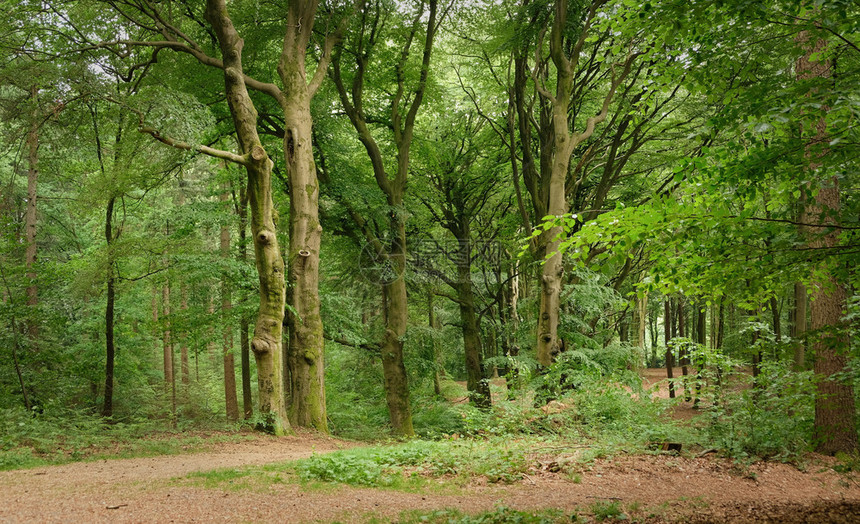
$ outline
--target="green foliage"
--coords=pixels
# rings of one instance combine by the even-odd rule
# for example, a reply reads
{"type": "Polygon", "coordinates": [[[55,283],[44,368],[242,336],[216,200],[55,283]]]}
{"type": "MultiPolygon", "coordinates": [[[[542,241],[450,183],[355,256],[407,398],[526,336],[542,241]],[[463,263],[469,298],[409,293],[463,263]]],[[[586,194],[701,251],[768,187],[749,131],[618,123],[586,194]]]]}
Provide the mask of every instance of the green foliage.
{"type": "Polygon", "coordinates": [[[226,432],[218,425],[219,431],[213,432],[211,426],[187,424],[173,431],[165,432],[162,423],[156,420],[140,419],[129,422],[108,424],[100,416],[66,408],[52,402],[39,407],[40,412],[28,412],[21,408],[11,408],[0,411],[0,469],[12,469],[100,458],[159,455],[203,450],[209,444],[246,438],[243,434],[236,432],[226,432]]]}
{"type": "Polygon", "coordinates": [[[503,440],[490,441],[452,440],[434,442],[418,440],[393,446],[353,449],[322,455],[295,462],[293,467],[300,478],[305,481],[331,482],[362,486],[392,487],[405,488],[418,483],[425,477],[484,477],[490,482],[510,483],[520,480],[529,465],[526,447],[503,440]]]}
{"type": "Polygon", "coordinates": [[[628,517],[624,514],[618,501],[598,501],[590,505],[590,509],[595,518],[599,523],[607,520],[624,520],[628,517]]]}
{"type": "Polygon", "coordinates": [[[398,524],[417,524],[421,523],[440,524],[549,524],[579,522],[577,514],[555,509],[547,509],[523,511],[505,507],[499,507],[494,510],[480,513],[475,515],[468,515],[458,510],[438,510],[430,512],[414,511],[401,514],[398,524]]]}
{"type": "MultiPolygon", "coordinates": [[[[618,371],[632,368],[635,364],[634,359],[637,354],[630,345],[614,343],[607,347],[585,347],[567,350],[559,355],[553,365],[543,374],[536,377],[535,382],[536,389],[535,400],[535,405],[543,405],[550,400],[558,398],[568,391],[582,389],[586,383],[592,383],[601,377],[618,371]]],[[[625,374],[624,379],[636,384],[635,374],[625,374]]]]}
{"type": "MultiPolygon", "coordinates": [[[[730,456],[747,459],[755,458],[774,459],[786,461],[797,459],[812,448],[812,426],[814,418],[814,399],[815,389],[812,372],[793,372],[787,363],[775,361],[767,361],[761,364],[761,372],[752,386],[724,393],[719,402],[708,409],[709,423],[703,428],[707,439],[716,447],[723,450],[730,456]]],[[[733,384],[733,378],[740,379],[745,376],[726,372],[722,378],[727,384],[726,390],[733,384]]]]}

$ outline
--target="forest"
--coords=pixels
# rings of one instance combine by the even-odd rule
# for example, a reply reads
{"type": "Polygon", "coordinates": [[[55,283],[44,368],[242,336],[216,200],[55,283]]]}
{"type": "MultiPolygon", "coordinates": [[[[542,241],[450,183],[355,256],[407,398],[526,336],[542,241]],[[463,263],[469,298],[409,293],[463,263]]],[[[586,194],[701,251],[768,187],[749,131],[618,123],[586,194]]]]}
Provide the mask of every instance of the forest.
{"type": "MultiPolygon", "coordinates": [[[[856,402],[860,384],[860,218],[860,5],[850,0],[652,0],[0,0],[6,14],[0,25],[0,471],[114,456],[171,453],[227,442],[277,442],[300,437],[376,451],[314,456],[290,470],[291,478],[390,488],[405,476],[472,475],[492,484],[534,484],[534,469],[581,480],[582,463],[623,454],[725,460],[733,464],[786,463],[800,470],[813,459],[850,478],[860,467],[856,402]],[[534,459],[550,443],[557,449],[589,448],[587,460],[534,459]]],[[[490,507],[485,521],[454,513],[422,515],[418,522],[554,522],[559,515],[490,507]]],[[[595,520],[647,515],[610,497],[584,512],[595,520]]],[[[845,496],[860,515],[858,483],[845,496]]]]}

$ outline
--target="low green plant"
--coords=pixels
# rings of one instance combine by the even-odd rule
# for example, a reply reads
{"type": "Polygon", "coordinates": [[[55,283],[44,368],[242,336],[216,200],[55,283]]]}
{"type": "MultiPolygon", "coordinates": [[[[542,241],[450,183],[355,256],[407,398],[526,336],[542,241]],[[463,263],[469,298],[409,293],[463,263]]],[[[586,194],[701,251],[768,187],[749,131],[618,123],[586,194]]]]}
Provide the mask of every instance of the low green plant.
{"type": "Polygon", "coordinates": [[[523,511],[505,507],[500,507],[494,510],[472,515],[467,515],[458,510],[449,509],[426,512],[408,512],[401,515],[398,524],[418,524],[422,523],[437,524],[551,524],[579,522],[577,514],[557,509],[547,509],[523,511]]]}
{"type": "Polygon", "coordinates": [[[595,519],[599,522],[601,522],[612,519],[626,519],[626,515],[624,514],[618,501],[595,501],[589,508],[595,519]]]}
{"type": "Polygon", "coordinates": [[[253,437],[236,431],[219,431],[199,430],[191,426],[173,431],[164,431],[160,423],[148,420],[108,423],[100,416],[47,403],[43,407],[41,412],[29,412],[21,408],[11,408],[0,411],[0,469],[15,469],[101,458],[174,454],[203,449],[209,444],[253,437]]]}
{"type": "MultiPolygon", "coordinates": [[[[811,448],[814,413],[814,385],[812,372],[798,372],[791,370],[788,363],[776,361],[762,362],[760,373],[751,387],[737,391],[722,393],[721,401],[708,408],[708,423],[704,430],[710,446],[723,450],[730,456],[740,459],[751,460],[758,458],[795,461],[811,448]]],[[[732,378],[726,374],[722,379],[728,382],[732,378]]]]}
{"type": "Polygon", "coordinates": [[[520,480],[530,464],[526,445],[515,445],[502,441],[491,442],[464,439],[445,441],[413,441],[399,445],[345,450],[325,455],[316,455],[310,458],[294,462],[292,467],[299,477],[306,482],[331,482],[360,486],[406,488],[419,484],[423,478],[448,476],[469,478],[483,476],[490,482],[510,483],[520,480]]]}

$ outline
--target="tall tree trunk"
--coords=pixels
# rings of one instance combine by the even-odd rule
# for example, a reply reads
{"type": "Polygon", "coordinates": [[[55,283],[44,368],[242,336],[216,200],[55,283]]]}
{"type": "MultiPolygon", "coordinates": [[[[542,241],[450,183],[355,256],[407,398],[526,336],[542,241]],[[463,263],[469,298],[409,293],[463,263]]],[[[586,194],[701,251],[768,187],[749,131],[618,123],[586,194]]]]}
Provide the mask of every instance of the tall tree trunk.
{"type": "MultiPolygon", "coordinates": [[[[395,94],[390,105],[391,138],[396,151],[396,169],[392,178],[386,170],[386,161],[362,111],[365,74],[371,55],[371,50],[377,42],[371,37],[369,43],[364,37],[364,31],[359,38],[360,42],[353,52],[358,66],[348,92],[341,75],[341,52],[334,57],[333,79],[344,109],[368,155],[376,182],[390,208],[388,230],[389,247],[384,245],[367,226],[367,220],[351,209],[353,220],[363,230],[366,239],[377,256],[386,259],[394,273],[393,278],[381,282],[384,326],[381,348],[385,391],[392,430],[397,435],[414,436],[409,395],[408,381],[403,358],[403,342],[408,320],[408,308],[405,276],[407,240],[404,215],[401,211],[410,169],[410,152],[414,137],[415,121],[423,101],[428,79],[434,40],[437,29],[437,0],[429,0],[426,5],[428,9],[426,18],[420,13],[414,18],[394,68],[396,81],[395,94]],[[426,23],[419,77],[414,91],[407,92],[405,68],[415,36],[426,19],[426,23]]],[[[379,11],[374,15],[370,9],[363,13],[362,22],[372,24],[380,22],[379,11]]],[[[376,34],[380,27],[367,28],[367,34],[376,34]]]]}
{"type": "Polygon", "coordinates": [[[794,284],[794,307],[792,315],[792,329],[791,336],[793,340],[794,356],[793,366],[795,371],[801,371],[805,369],[805,334],[807,330],[807,290],[804,284],[798,282],[794,284]]]}
{"type": "MultiPolygon", "coordinates": [[[[629,57],[620,72],[613,71],[609,87],[598,114],[587,119],[584,130],[571,132],[571,107],[582,100],[574,100],[576,95],[577,65],[582,49],[601,3],[596,1],[590,5],[576,42],[568,41],[568,0],[557,0],[555,4],[553,23],[551,28],[549,52],[556,76],[555,92],[551,95],[544,90],[541,95],[550,101],[552,126],[551,165],[546,195],[547,215],[561,218],[567,211],[568,205],[565,183],[568,176],[571,158],[577,146],[592,136],[596,125],[603,122],[607,117],[610,104],[618,87],[629,73],[633,58],[629,57]]],[[[537,359],[540,366],[548,367],[563,346],[558,335],[561,291],[564,271],[561,255],[558,251],[561,241],[562,227],[558,225],[544,232],[541,244],[547,247],[544,252],[551,257],[544,262],[542,269],[540,303],[537,331],[537,359]]],[[[542,148],[542,154],[549,153],[550,147],[542,148]]]]}
{"type": "Polygon", "coordinates": [[[176,411],[176,387],[174,371],[174,356],[173,345],[171,337],[170,283],[169,279],[166,279],[162,289],[162,317],[164,320],[163,343],[163,365],[165,384],[165,391],[170,396],[171,402],[171,413],[175,423],[176,411]]]}
{"type": "MultiPolygon", "coordinates": [[[[436,339],[436,332],[431,338],[434,366],[434,394],[438,396],[442,394],[441,386],[442,364],[442,357],[440,349],[436,339]]],[[[428,326],[434,331],[438,328],[434,302],[434,295],[432,289],[428,291],[428,326]]]]}
{"type": "MultiPolygon", "coordinates": [[[[679,359],[682,369],[682,381],[684,392],[684,398],[687,402],[691,401],[691,393],[688,380],[689,371],[688,367],[689,363],[688,346],[686,339],[681,345],[679,352],[679,359]]],[[[679,336],[682,338],[687,338],[688,332],[686,325],[686,320],[685,301],[683,297],[679,297],[677,301],[678,329],[679,336]]]]}
{"type": "Polygon", "coordinates": [[[319,255],[322,229],[318,214],[319,185],[313,151],[312,134],[311,100],[322,82],[328,67],[332,48],[339,37],[339,31],[328,35],[323,46],[323,52],[312,80],[308,82],[305,65],[317,9],[317,0],[300,0],[288,3],[286,31],[278,67],[278,73],[283,85],[282,107],[285,125],[283,144],[290,195],[290,215],[288,257],[289,276],[288,299],[291,307],[286,318],[289,330],[288,358],[287,363],[290,380],[290,419],[295,425],[315,428],[328,433],[324,379],[324,342],[319,293],[319,255]]]}
{"type": "MultiPolygon", "coordinates": [[[[318,211],[319,187],[313,155],[312,140],[312,124],[310,112],[310,97],[300,101],[301,109],[285,112],[287,125],[284,147],[289,174],[290,204],[289,280],[288,297],[291,308],[287,313],[289,328],[289,351],[288,362],[290,374],[290,421],[297,426],[313,427],[322,432],[328,432],[325,399],[323,354],[324,348],[323,329],[318,288],[319,284],[319,254],[322,228],[319,222],[318,211]]],[[[299,79],[304,87],[304,79],[299,79]]],[[[299,67],[293,63],[290,67],[299,67]]]]}
{"type": "MultiPolygon", "coordinates": [[[[239,322],[240,335],[241,373],[243,407],[244,419],[249,420],[253,415],[253,405],[251,384],[249,328],[250,324],[248,317],[243,313],[239,322]]],[[[243,263],[247,261],[247,199],[246,186],[241,184],[238,206],[239,221],[238,225],[239,241],[239,260],[243,263]]]]}
{"type": "Polygon", "coordinates": [[[392,220],[392,228],[396,236],[389,251],[397,276],[393,281],[382,284],[385,328],[381,348],[386,398],[393,432],[398,435],[407,436],[414,435],[409,395],[408,378],[403,357],[403,341],[406,331],[408,319],[407,291],[405,277],[405,224],[395,216],[392,220]]]}
{"type": "MultiPolygon", "coordinates": [[[[825,279],[811,281],[811,330],[817,335],[813,347],[815,353],[814,372],[818,378],[815,405],[814,433],[817,451],[827,454],[855,452],[858,444],[855,422],[855,400],[851,382],[839,376],[848,369],[848,338],[842,318],[846,305],[846,285],[834,277],[834,262],[823,261],[812,275],[825,279]]],[[[808,247],[815,250],[839,248],[838,231],[825,226],[838,224],[837,217],[841,207],[838,176],[833,176],[819,181],[818,191],[813,198],[806,197],[802,223],[820,223],[822,227],[808,227],[808,247]]],[[[805,31],[798,35],[798,41],[806,53],[797,62],[798,79],[829,78],[832,74],[830,61],[813,59],[813,55],[826,53],[826,42],[823,38],[812,41],[809,33],[805,31]]],[[[824,118],[803,128],[807,144],[810,173],[816,173],[821,166],[820,158],[827,154],[828,135],[824,118]]]]}
{"type": "MultiPolygon", "coordinates": [[[[190,383],[189,347],[188,346],[188,324],[187,320],[188,298],[188,289],[187,284],[183,281],[180,288],[181,303],[180,308],[182,312],[183,318],[186,318],[183,329],[180,335],[180,360],[181,382],[184,386],[182,395],[187,396],[187,387],[190,383]]],[[[182,400],[187,402],[187,397],[182,400]]]]}
{"type": "Polygon", "coordinates": [[[717,330],[715,346],[716,349],[721,349],[723,346],[725,335],[725,317],[724,298],[721,297],[719,305],[718,315],[717,330]]]}
{"type": "Polygon", "coordinates": [[[464,343],[465,359],[467,375],[467,389],[471,400],[478,408],[490,408],[491,402],[489,384],[486,379],[482,356],[482,340],[475,305],[471,276],[471,251],[470,232],[465,224],[461,224],[463,236],[459,239],[458,272],[457,291],[464,343]]]}
{"type": "Polygon", "coordinates": [[[780,344],[782,340],[782,331],[779,306],[776,297],[771,297],[770,302],[770,307],[772,315],[773,330],[775,337],[775,341],[780,344]]]}
{"type": "Polygon", "coordinates": [[[669,394],[670,398],[675,398],[675,391],[673,377],[673,363],[674,358],[671,343],[672,337],[672,324],[673,310],[670,298],[666,297],[664,301],[664,324],[666,352],[665,353],[665,364],[669,381],[669,394]]]}
{"type": "Polygon", "coordinates": [[[38,336],[38,314],[36,310],[38,303],[38,291],[36,270],[37,250],[36,236],[37,230],[37,207],[39,164],[38,150],[39,146],[38,95],[38,87],[34,84],[31,89],[31,97],[32,109],[30,117],[30,128],[27,136],[28,158],[28,178],[27,205],[25,219],[25,236],[26,246],[25,259],[26,275],[29,282],[27,289],[27,304],[29,308],[27,326],[31,347],[36,347],[38,336]]]}
{"type": "Polygon", "coordinates": [[[152,335],[154,348],[153,355],[157,356],[161,349],[160,341],[159,318],[159,305],[161,297],[161,290],[158,285],[153,285],[152,290],[151,310],[153,325],[152,335]]]}
{"type": "MultiPolygon", "coordinates": [[[[233,350],[233,336],[234,326],[230,318],[230,312],[232,308],[230,284],[226,272],[222,274],[221,288],[222,292],[221,312],[222,316],[223,365],[224,375],[225,407],[227,419],[231,421],[237,421],[239,417],[235,375],[235,368],[233,350]]],[[[220,231],[220,254],[225,263],[230,257],[230,236],[229,225],[224,223],[220,231]]],[[[222,202],[227,202],[230,194],[225,191],[220,198],[222,202]]]]}
{"type": "Polygon", "coordinates": [[[701,396],[702,380],[702,370],[706,363],[702,355],[701,351],[705,349],[707,341],[706,323],[707,309],[700,304],[696,307],[697,315],[697,327],[696,331],[698,348],[699,353],[696,355],[695,366],[696,375],[695,382],[695,395],[694,408],[698,408],[701,396]]]}
{"type": "Polygon", "coordinates": [[[114,237],[112,225],[113,212],[115,197],[111,197],[108,202],[106,213],[105,232],[107,251],[107,292],[105,314],[106,355],[104,400],[102,411],[103,417],[107,418],[112,417],[113,411],[114,369],[115,350],[114,339],[115,297],[115,280],[113,264],[113,247],[114,237]]]}
{"type": "MultiPolygon", "coordinates": [[[[254,241],[256,266],[259,279],[260,302],[257,320],[251,345],[257,362],[261,428],[278,435],[288,432],[290,428],[283,402],[282,361],[281,341],[285,304],[284,264],[278,244],[274,220],[274,207],[272,199],[271,177],[273,164],[262,145],[256,128],[257,113],[246,87],[242,64],[242,51],[244,44],[227,12],[226,0],[207,0],[206,17],[213,29],[219,43],[224,66],[225,91],[248,180],[247,187],[251,212],[251,229],[254,241]]],[[[288,33],[296,26],[301,26],[300,21],[294,19],[288,23],[288,33]]],[[[282,107],[288,102],[281,96],[282,107]]]]}

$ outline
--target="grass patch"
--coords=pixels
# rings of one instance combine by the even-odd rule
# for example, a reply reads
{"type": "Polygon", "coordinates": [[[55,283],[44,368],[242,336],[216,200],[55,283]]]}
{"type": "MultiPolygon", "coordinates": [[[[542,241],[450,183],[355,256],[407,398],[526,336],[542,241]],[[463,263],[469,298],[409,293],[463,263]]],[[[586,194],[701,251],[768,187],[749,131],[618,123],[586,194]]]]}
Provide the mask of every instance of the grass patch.
{"type": "Polygon", "coordinates": [[[624,514],[618,501],[598,501],[590,505],[590,510],[596,521],[601,522],[609,520],[622,520],[628,517],[624,514]]]}
{"type": "Polygon", "coordinates": [[[208,489],[218,489],[236,491],[251,491],[262,492],[267,491],[272,485],[289,483],[295,480],[295,476],[289,472],[283,470],[282,466],[267,465],[262,467],[230,468],[191,473],[180,479],[176,480],[188,482],[194,485],[208,489]]]}
{"type": "MultiPolygon", "coordinates": [[[[401,524],[418,524],[422,523],[439,524],[549,524],[579,522],[578,514],[556,509],[547,509],[522,511],[504,507],[500,507],[494,510],[473,515],[469,515],[454,509],[447,509],[427,512],[423,511],[411,511],[402,513],[397,522],[401,524]]],[[[378,523],[389,522],[388,520],[369,520],[369,522],[378,523]]]]}
{"type": "Polygon", "coordinates": [[[455,441],[434,441],[416,440],[401,444],[342,450],[295,461],[258,467],[221,470],[192,474],[187,477],[208,488],[227,487],[246,487],[251,490],[271,482],[288,482],[296,480],[313,489],[328,489],[336,485],[390,489],[414,492],[427,489],[444,490],[461,485],[481,476],[491,483],[512,483],[520,480],[534,461],[529,454],[529,446],[535,442],[483,441],[464,439],[455,441]]]}
{"type": "Polygon", "coordinates": [[[75,412],[33,414],[18,410],[3,410],[0,414],[0,470],[21,469],[49,465],[91,460],[177,454],[202,451],[216,444],[254,439],[254,435],[249,432],[187,428],[182,430],[166,431],[149,421],[107,424],[101,417],[75,412]]]}
{"type": "Polygon", "coordinates": [[[319,455],[293,463],[296,473],[303,480],[346,484],[355,486],[403,488],[407,485],[420,485],[424,479],[432,478],[465,479],[484,476],[490,483],[511,483],[521,479],[531,463],[527,445],[500,440],[492,441],[464,440],[451,441],[426,441],[418,440],[392,446],[349,449],[325,455],[319,455]]]}

